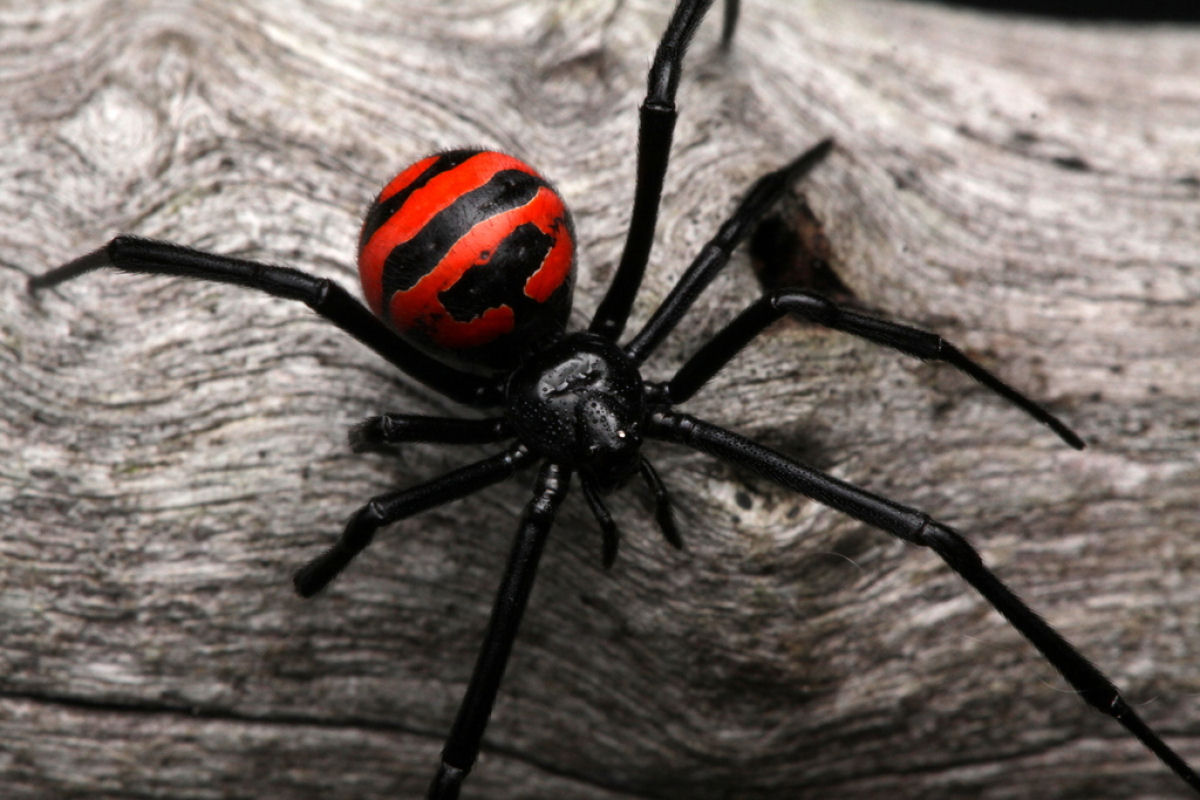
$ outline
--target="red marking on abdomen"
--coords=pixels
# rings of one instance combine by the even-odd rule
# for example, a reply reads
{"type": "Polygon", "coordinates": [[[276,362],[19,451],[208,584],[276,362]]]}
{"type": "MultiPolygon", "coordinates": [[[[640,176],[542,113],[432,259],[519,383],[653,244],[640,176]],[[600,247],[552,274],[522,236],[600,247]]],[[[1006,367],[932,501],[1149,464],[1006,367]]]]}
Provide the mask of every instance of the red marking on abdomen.
{"type": "Polygon", "coordinates": [[[410,289],[394,293],[388,301],[390,321],[400,332],[418,328],[439,346],[456,349],[484,344],[512,330],[515,322],[511,308],[503,304],[505,298],[497,298],[497,306],[489,309],[474,320],[459,321],[452,318],[439,300],[438,294],[454,285],[467,270],[487,263],[498,244],[520,224],[531,223],[557,240],[540,267],[526,282],[525,294],[543,303],[566,278],[572,261],[573,245],[563,222],[566,213],[560,198],[548,187],[542,186],[528,204],[496,215],[475,225],[455,243],[437,265],[410,289]]]}
{"type": "MultiPolygon", "coordinates": [[[[378,316],[383,313],[382,276],[387,257],[394,248],[410,240],[438,213],[451,205],[463,195],[484,185],[502,170],[518,170],[540,178],[529,166],[514,157],[494,152],[481,152],[453,168],[434,176],[423,186],[415,190],[397,211],[376,230],[359,254],[360,279],[370,307],[378,316]]],[[[440,156],[431,156],[404,170],[389,183],[375,203],[383,202],[409,185],[440,156]]]]}
{"type": "Polygon", "coordinates": [[[566,220],[566,214],[560,199],[555,195],[560,210],[558,216],[554,218],[548,230],[540,224],[538,227],[555,238],[555,243],[545,258],[540,268],[528,278],[524,290],[526,295],[539,303],[544,302],[562,285],[569,275],[573,259],[574,244],[566,220]]]}
{"type": "Polygon", "coordinates": [[[384,202],[410,185],[435,162],[439,159],[439,155],[433,155],[419,161],[408,167],[392,179],[379,194],[375,204],[384,202]]]}

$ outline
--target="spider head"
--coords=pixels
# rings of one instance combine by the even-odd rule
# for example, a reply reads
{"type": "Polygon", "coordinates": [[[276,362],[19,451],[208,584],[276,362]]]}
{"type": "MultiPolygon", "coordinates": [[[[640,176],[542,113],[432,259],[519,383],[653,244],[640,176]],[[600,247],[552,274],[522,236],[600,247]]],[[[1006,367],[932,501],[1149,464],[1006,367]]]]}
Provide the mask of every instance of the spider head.
{"type": "Polygon", "coordinates": [[[574,333],[538,353],[512,373],[508,383],[506,416],[521,441],[530,449],[556,463],[575,469],[602,491],[617,487],[638,469],[645,404],[642,381],[636,366],[611,341],[591,333],[574,333]]]}

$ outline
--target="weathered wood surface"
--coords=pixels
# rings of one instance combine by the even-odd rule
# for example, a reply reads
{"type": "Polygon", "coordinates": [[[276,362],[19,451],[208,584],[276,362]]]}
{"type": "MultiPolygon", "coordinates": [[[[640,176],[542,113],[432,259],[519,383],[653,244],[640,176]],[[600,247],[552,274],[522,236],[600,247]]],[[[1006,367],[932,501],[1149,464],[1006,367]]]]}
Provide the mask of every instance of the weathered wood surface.
{"type": "MultiPolygon", "coordinates": [[[[631,191],[635,111],[666,2],[232,3],[192,2],[8,4],[0,12],[0,397],[0,794],[8,798],[410,798],[421,794],[467,678],[528,477],[391,528],[327,594],[305,603],[290,594],[289,572],[329,542],[349,512],[373,493],[432,476],[484,453],[484,448],[409,447],[397,458],[349,454],[343,427],[379,410],[460,413],[297,305],[211,284],[104,274],[31,300],[24,278],[126,231],[297,266],[350,284],[359,214],[390,171],[437,147],[484,143],[534,161],[572,203],[583,248],[575,324],[592,310],[617,255],[631,191]]],[[[826,134],[840,147],[804,188],[835,249],[835,268],[862,305],[941,332],[1075,424],[1091,445],[1078,454],[959,375],[825,332],[782,323],[715,379],[690,409],[960,526],[1011,584],[1125,688],[1142,713],[1194,764],[1200,761],[1200,38],[1196,29],[1073,26],[905,3],[748,1],[733,56],[719,58],[711,19],[689,58],[680,97],[683,111],[652,270],[635,317],[642,320],[749,180],[826,134]]],[[[631,489],[614,501],[627,536],[616,568],[601,570],[595,526],[578,496],[568,501],[551,542],[469,796],[481,798],[1184,797],[1182,787],[1114,723],[1087,709],[1021,639],[933,557],[699,455],[666,446],[648,448],[676,498],[689,549],[671,552],[652,528],[649,500],[631,489]]],[[[648,369],[660,377],[757,292],[741,257],[648,369]]]]}

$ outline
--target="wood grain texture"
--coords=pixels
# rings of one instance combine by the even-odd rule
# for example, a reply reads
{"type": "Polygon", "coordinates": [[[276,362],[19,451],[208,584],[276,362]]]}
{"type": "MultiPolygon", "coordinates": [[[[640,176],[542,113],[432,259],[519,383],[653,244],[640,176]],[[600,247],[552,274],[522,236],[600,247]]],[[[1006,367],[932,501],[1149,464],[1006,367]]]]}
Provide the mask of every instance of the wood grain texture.
{"type": "MultiPolygon", "coordinates": [[[[5,798],[407,798],[420,796],[465,685],[529,476],[390,528],[330,591],[308,603],[291,595],[289,577],[369,495],[430,477],[486,453],[486,448],[407,446],[398,458],[349,454],[344,426],[381,410],[460,413],[297,305],[214,284],[101,274],[30,299],[23,281],[124,231],[304,268],[352,286],[356,227],[371,196],[393,171],[436,148],[473,144],[505,149],[536,164],[572,204],[583,251],[574,325],[585,323],[617,258],[632,188],[636,108],[668,4],[657,0],[394,2],[59,2],[0,7],[0,449],[0,772],[5,798]]],[[[803,187],[835,250],[834,267],[862,306],[940,332],[1074,424],[1091,446],[1078,454],[959,375],[826,332],[780,323],[729,367],[687,408],[962,528],[1001,576],[1102,667],[1185,758],[1200,761],[1200,31],[1176,28],[1069,25],[900,2],[747,0],[734,53],[720,58],[711,19],[689,57],[679,100],[683,111],[648,283],[634,313],[643,320],[751,179],[828,134],[840,147],[803,187]]],[[[671,552],[653,528],[650,500],[632,489],[613,501],[626,538],[615,569],[600,569],[598,533],[578,495],[563,506],[468,796],[479,798],[1157,798],[1185,796],[1179,783],[1117,725],[1086,708],[1023,641],[933,557],[704,457],[667,446],[647,448],[677,500],[688,550],[671,552]]],[[[647,368],[661,378],[758,291],[741,256],[647,368]]]]}

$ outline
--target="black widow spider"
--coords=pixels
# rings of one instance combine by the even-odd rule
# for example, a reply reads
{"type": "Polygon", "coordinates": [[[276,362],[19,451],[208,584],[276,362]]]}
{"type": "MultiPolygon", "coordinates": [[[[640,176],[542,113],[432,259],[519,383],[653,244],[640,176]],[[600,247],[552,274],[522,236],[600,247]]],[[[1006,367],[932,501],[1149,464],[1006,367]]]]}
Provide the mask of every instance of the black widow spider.
{"type": "MultiPolygon", "coordinates": [[[[658,524],[669,543],[681,547],[665,486],[639,449],[646,438],[681,443],[744,468],[913,544],[931,548],[1032,643],[1090,705],[1115,718],[1191,787],[1200,791],[1200,777],[1140,719],[1103,675],[984,566],[978,554],[956,531],[920,512],[836,479],[740,435],[675,410],[767,326],[786,314],[866,339],[918,358],[943,361],[964,372],[1047,426],[1074,448],[1083,442],[1060,421],[934,334],[851,311],[809,291],[770,290],[709,340],[665,383],[645,383],[638,370],[785,190],[829,156],[833,141],[820,142],[783,167],[758,179],[639,332],[623,345],[618,344],[647,265],[676,116],[674,101],[685,50],[713,0],[679,0],[655,54],[640,115],[635,198],[624,249],[611,285],[586,332],[564,333],[573,282],[573,239],[569,217],[555,191],[525,164],[501,154],[467,149],[436,154],[403,171],[383,190],[364,221],[359,260],[365,293],[377,317],[335,283],[293,270],[125,236],[28,282],[31,291],[48,288],[100,267],[234,283],[304,303],[418,380],[460,403],[502,412],[486,419],[439,418],[401,414],[375,416],[351,429],[351,444],[358,451],[404,442],[481,443],[516,440],[503,451],[425,483],[375,497],[352,515],[336,544],[296,572],[296,591],[310,597],[336,577],[384,525],[470,494],[538,462],[539,471],[503,576],[476,666],[427,795],[436,800],[454,799],[476,758],[552,521],[575,473],[601,530],[604,564],[614,563],[619,534],[601,496],[639,474],[655,498],[658,524]]],[[[730,44],[739,0],[726,0],[722,45],[730,44]]]]}

